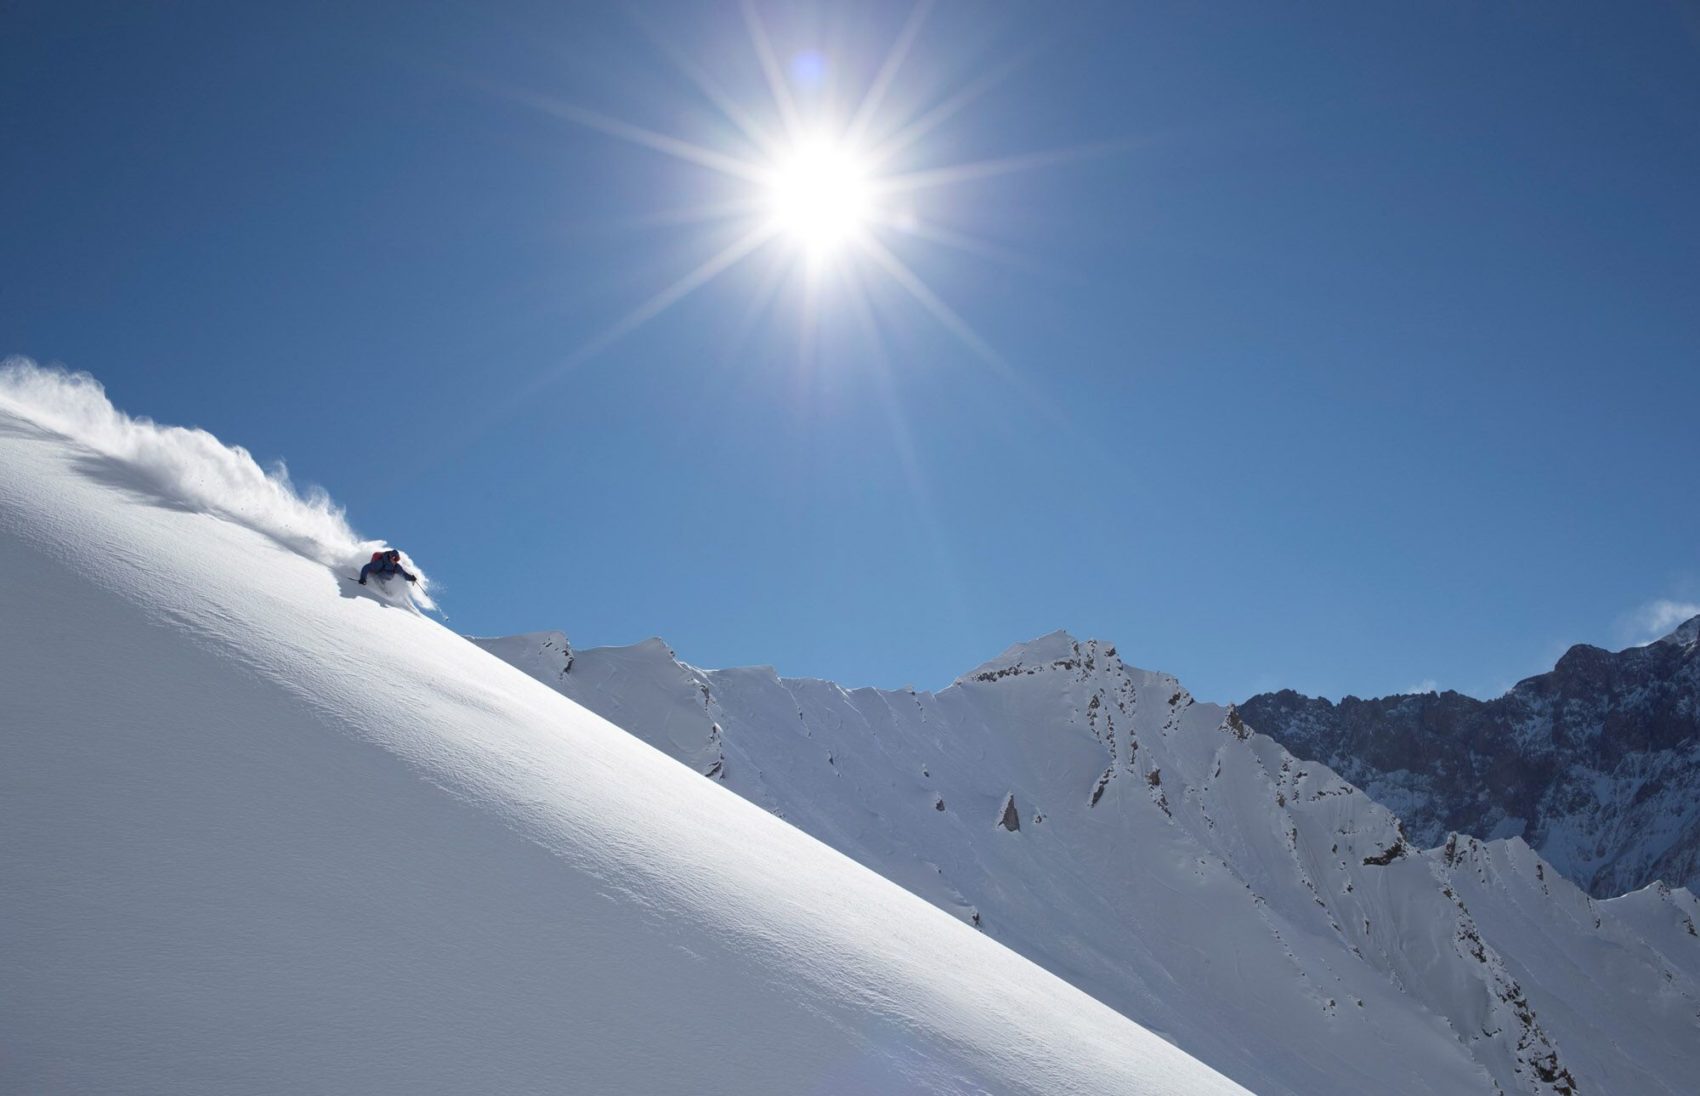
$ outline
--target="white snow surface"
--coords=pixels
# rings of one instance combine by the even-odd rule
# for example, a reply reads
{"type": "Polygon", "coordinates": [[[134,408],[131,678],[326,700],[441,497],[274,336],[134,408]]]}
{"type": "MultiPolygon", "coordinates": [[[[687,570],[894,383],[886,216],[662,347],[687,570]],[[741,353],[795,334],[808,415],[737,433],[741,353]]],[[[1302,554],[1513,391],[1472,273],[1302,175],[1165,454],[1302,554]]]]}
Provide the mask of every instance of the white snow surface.
{"type": "MultiPolygon", "coordinates": [[[[40,412],[12,386],[0,415],[0,1091],[148,1094],[363,1093],[887,1094],[891,1093],[1222,1094],[1243,1090],[1156,1036],[990,938],[687,768],[422,616],[354,585],[334,548],[346,527],[330,508],[304,515],[279,479],[262,482],[205,434],[178,450],[150,424],[40,412]],[[231,487],[262,501],[245,511],[231,506],[231,487]],[[208,466],[236,469],[231,483],[203,478],[208,466]]],[[[1172,981],[1148,989],[1189,1009],[1195,972],[1211,978],[1204,956],[1177,956],[1172,981]]],[[[659,703],[651,738],[683,733],[659,703]]],[[[989,821],[990,802],[957,806],[975,826],[989,821]]]]}
{"type": "Polygon", "coordinates": [[[826,681],[779,679],[769,668],[703,671],[680,662],[659,639],[621,648],[573,650],[560,632],[475,641],[680,760],[998,939],[1253,1090],[1273,1096],[1499,1093],[1689,1094],[1700,1071],[1700,947],[1693,895],[1666,887],[1598,903],[1553,871],[1519,838],[1488,842],[1462,836],[1426,853],[1408,846],[1395,816],[1322,765],[1297,759],[1224,708],[1196,702],[1173,677],[1125,666],[1110,646],[1057,633],[1014,647],[940,691],[845,689],[826,681]]]}

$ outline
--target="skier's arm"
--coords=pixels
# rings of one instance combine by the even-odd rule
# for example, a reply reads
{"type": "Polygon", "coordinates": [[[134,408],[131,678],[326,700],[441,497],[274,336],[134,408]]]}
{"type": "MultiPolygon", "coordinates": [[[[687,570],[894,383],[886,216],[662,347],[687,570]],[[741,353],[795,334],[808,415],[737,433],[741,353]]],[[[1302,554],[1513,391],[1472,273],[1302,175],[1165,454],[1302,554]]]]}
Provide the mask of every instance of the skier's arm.
{"type": "Polygon", "coordinates": [[[398,565],[397,570],[408,582],[416,582],[418,577],[398,565]]]}
{"type": "Polygon", "coordinates": [[[359,577],[360,583],[364,584],[369,574],[376,565],[373,563],[369,562],[362,567],[359,577]]]}

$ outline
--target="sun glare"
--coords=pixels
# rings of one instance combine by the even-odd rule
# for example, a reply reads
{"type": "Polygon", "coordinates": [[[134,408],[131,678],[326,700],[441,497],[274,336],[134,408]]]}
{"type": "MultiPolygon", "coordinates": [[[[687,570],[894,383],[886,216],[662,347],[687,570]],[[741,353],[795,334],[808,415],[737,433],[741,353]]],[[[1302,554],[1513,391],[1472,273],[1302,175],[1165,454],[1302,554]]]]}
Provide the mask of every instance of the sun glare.
{"type": "Polygon", "coordinates": [[[774,43],[752,0],[741,4],[751,57],[766,84],[766,94],[741,99],[722,87],[722,73],[750,70],[746,63],[705,53],[715,67],[705,67],[696,54],[655,40],[720,117],[716,140],[708,145],[570,103],[539,96],[516,96],[552,114],[733,181],[718,201],[657,212],[653,223],[710,227],[716,249],[571,353],[569,364],[587,359],[744,263],[766,267],[754,280],[749,321],[774,308],[788,282],[796,291],[783,298],[798,305],[799,330],[812,338],[827,314],[850,318],[870,344],[879,342],[883,314],[903,296],[995,370],[1006,370],[998,354],[906,258],[913,250],[944,248],[977,258],[1011,261],[1008,251],[961,228],[962,202],[948,202],[948,224],[929,215],[929,206],[945,210],[947,202],[924,198],[964,184],[1032,169],[1092,150],[1090,145],[927,167],[929,137],[1016,69],[1014,62],[995,65],[961,85],[934,80],[931,94],[909,95],[901,76],[934,3],[918,0],[883,58],[856,58],[819,41],[774,43]],[[871,73],[858,94],[844,74],[871,73]]]}
{"type": "Polygon", "coordinates": [[[774,166],[767,194],[774,229],[800,246],[814,259],[826,258],[865,231],[873,211],[869,173],[849,149],[828,139],[818,138],[798,144],[774,166]]]}

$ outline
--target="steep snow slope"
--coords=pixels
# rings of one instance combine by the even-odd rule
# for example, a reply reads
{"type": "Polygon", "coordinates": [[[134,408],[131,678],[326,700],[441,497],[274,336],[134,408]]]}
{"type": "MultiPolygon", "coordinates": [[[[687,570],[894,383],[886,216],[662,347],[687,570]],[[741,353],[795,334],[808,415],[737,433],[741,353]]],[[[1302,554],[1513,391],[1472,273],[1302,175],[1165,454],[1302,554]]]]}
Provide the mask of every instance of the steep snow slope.
{"type": "Polygon", "coordinates": [[[1658,642],[1613,653],[1583,644],[1570,648],[1551,672],[1524,680],[1501,697],[1486,702],[1452,692],[1363,700],[1349,696],[1337,704],[1287,691],[1253,697],[1241,709],[1247,720],[1301,756],[1321,758],[1401,815],[1415,840],[1436,845],[1452,830],[1487,837],[1522,836],[1561,872],[1600,898],[1661,881],[1690,886],[1700,884],[1700,619],[1695,617],[1658,642]]]}
{"type": "Polygon", "coordinates": [[[0,987],[0,1091],[136,1093],[988,1093],[1231,1093],[1239,1088],[1012,952],[667,758],[416,613],[389,605],[293,547],[288,527],[209,514],[129,459],[70,441],[0,407],[0,987]]]}
{"type": "Polygon", "coordinates": [[[779,679],[767,668],[703,671],[681,664],[658,639],[626,648],[572,651],[560,632],[475,641],[667,752],[980,928],[1260,1093],[1689,1093],[1700,1066],[1700,946],[1680,928],[1687,892],[1597,904],[1545,867],[1521,842],[1464,842],[1426,854],[1411,848],[1393,815],[1321,765],[1299,760],[1227,709],[1195,702],[1172,677],[1124,666],[1112,648],[1059,633],[1013,648],[939,692],[847,690],[823,681],[779,679]]]}
{"type": "Polygon", "coordinates": [[[1487,842],[1454,836],[1443,847],[1421,854],[1426,867],[1444,877],[1460,909],[1468,911],[1481,940],[1494,941],[1518,994],[1561,1043],[1563,1060],[1587,1092],[1640,1093],[1692,1091],[1696,1033],[1696,979],[1700,948],[1692,936],[1684,943],[1674,938],[1694,900],[1688,892],[1650,887],[1647,896],[1666,907],[1641,920],[1628,908],[1647,899],[1638,894],[1598,903],[1552,869],[1520,839],[1487,842]]]}

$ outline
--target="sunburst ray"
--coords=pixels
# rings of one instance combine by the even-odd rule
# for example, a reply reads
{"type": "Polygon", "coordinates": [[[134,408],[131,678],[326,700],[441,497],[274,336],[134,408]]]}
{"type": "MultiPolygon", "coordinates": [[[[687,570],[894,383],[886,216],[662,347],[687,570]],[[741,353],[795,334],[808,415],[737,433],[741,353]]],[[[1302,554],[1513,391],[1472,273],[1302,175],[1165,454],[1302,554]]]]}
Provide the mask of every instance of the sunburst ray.
{"type": "Polygon", "coordinates": [[[932,0],[921,0],[914,8],[847,128],[845,136],[846,143],[853,147],[861,144],[868,126],[874,120],[899,70],[909,54],[932,7],[932,0]]]}
{"type": "Polygon", "coordinates": [[[1120,138],[959,164],[938,168],[877,177],[874,186],[882,193],[899,194],[1017,173],[1123,150],[1132,146],[1132,139],[1120,138]]]}
{"type": "Polygon", "coordinates": [[[901,126],[893,134],[878,139],[867,155],[870,163],[877,166],[888,162],[997,86],[1026,63],[1025,57],[1007,61],[984,74],[941,102],[907,123],[894,119],[892,123],[901,126]]]}
{"type": "Polygon", "coordinates": [[[803,131],[800,115],[786,79],[752,0],[744,0],[742,10],[749,37],[767,81],[774,104],[780,115],[785,128],[787,138],[796,141],[803,131]]]}
{"type": "Polygon", "coordinates": [[[761,168],[754,163],[676,137],[627,122],[578,105],[538,95],[515,92],[515,97],[539,110],[632,143],[743,181],[761,184],[765,178],[761,168]]]}
{"type": "Polygon", "coordinates": [[[633,18],[649,41],[666,55],[668,59],[750,143],[757,154],[770,157],[780,146],[779,139],[718,85],[703,68],[695,63],[656,26],[648,16],[634,13],[633,18]]]}
{"type": "Polygon", "coordinates": [[[881,268],[943,327],[1000,373],[1009,374],[1009,366],[987,342],[892,251],[876,239],[869,238],[862,241],[862,248],[881,268]]]}

